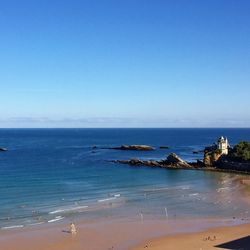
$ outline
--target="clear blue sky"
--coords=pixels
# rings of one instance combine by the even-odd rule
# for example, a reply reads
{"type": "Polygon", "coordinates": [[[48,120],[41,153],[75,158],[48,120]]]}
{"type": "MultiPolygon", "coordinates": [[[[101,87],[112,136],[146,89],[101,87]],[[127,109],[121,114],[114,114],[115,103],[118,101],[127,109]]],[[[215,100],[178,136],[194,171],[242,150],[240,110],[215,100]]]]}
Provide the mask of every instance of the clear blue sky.
{"type": "Polygon", "coordinates": [[[114,0],[15,0],[0,0],[0,127],[250,127],[250,1],[246,0],[114,0]]]}

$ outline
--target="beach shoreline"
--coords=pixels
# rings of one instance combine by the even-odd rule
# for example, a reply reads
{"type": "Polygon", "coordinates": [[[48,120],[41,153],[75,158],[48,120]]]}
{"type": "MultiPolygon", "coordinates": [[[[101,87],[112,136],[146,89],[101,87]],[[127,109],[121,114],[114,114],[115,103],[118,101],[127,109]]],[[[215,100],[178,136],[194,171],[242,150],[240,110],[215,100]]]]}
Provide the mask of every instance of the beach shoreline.
{"type": "MultiPolygon", "coordinates": [[[[174,216],[162,218],[152,218],[144,217],[139,214],[132,217],[120,218],[109,217],[109,216],[97,219],[85,219],[78,217],[73,220],[69,219],[33,226],[25,226],[21,228],[3,229],[0,230],[0,249],[11,250],[62,250],[66,249],[77,250],[83,249],[88,250],[140,250],[145,248],[154,250],[167,249],[200,249],[214,249],[214,244],[220,244],[249,236],[250,228],[250,219],[247,212],[243,218],[240,214],[235,217],[192,217],[174,216]],[[78,231],[76,235],[71,235],[70,231],[70,223],[75,222],[78,231]]],[[[238,199],[242,199],[249,204],[249,178],[236,176],[234,179],[235,184],[240,183],[238,195],[238,199]]]]}
{"type": "Polygon", "coordinates": [[[100,221],[75,221],[78,231],[76,235],[72,235],[69,231],[69,223],[64,222],[24,228],[20,228],[9,230],[0,230],[0,249],[11,250],[31,250],[35,249],[40,250],[59,250],[67,249],[78,250],[82,249],[91,250],[108,250],[112,249],[126,250],[131,249],[136,250],[143,249],[146,245],[154,247],[161,245],[165,248],[151,248],[154,249],[165,249],[166,239],[170,238],[172,242],[176,239],[176,243],[180,237],[193,237],[197,240],[198,235],[212,235],[215,230],[217,236],[222,235],[223,230],[229,230],[226,228],[239,228],[240,236],[246,234],[247,228],[249,233],[250,226],[249,221],[249,217],[243,220],[239,219],[221,219],[217,218],[211,219],[192,219],[150,220],[140,221],[140,218],[135,218],[128,220],[109,220],[109,218],[100,221]]]}
{"type": "Polygon", "coordinates": [[[192,250],[196,249],[200,250],[225,249],[237,249],[250,250],[250,223],[246,224],[234,226],[214,228],[209,229],[204,231],[192,233],[178,234],[171,236],[167,236],[155,239],[148,240],[136,247],[129,249],[132,250],[141,250],[145,249],[158,250],[181,250],[179,249],[192,250]]]}

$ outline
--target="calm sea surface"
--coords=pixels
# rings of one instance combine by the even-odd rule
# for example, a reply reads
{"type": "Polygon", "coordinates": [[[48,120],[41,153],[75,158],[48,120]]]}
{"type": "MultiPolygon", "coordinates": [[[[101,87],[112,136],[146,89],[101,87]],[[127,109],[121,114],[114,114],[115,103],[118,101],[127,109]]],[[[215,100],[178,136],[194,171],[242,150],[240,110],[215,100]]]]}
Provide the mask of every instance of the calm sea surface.
{"type": "Polygon", "coordinates": [[[203,154],[197,155],[192,153],[193,150],[200,150],[216,141],[218,137],[222,135],[227,136],[232,145],[242,140],[250,140],[250,129],[0,129],[0,147],[8,147],[8,152],[0,152],[0,228],[25,226],[80,218],[85,219],[100,219],[105,217],[122,218],[128,218],[143,214],[144,218],[183,217],[212,217],[216,216],[227,218],[234,216],[247,216],[249,208],[244,202],[238,199],[238,183],[232,174],[197,171],[171,170],[143,167],[138,168],[109,162],[109,160],[122,159],[128,159],[134,157],[145,159],[161,159],[167,156],[170,152],[174,152],[187,160],[201,159],[203,154]],[[109,150],[100,148],[118,146],[122,144],[146,144],[156,147],[156,151],[144,152],[109,150]],[[171,149],[159,149],[159,146],[169,146],[171,149]]]}

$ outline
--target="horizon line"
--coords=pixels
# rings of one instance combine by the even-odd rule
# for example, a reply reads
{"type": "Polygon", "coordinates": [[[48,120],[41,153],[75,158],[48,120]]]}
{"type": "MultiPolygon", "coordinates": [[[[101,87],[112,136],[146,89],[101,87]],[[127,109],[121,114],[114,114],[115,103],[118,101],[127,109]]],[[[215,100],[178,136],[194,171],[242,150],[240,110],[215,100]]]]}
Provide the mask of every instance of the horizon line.
{"type": "Polygon", "coordinates": [[[250,129],[250,127],[0,127],[0,129],[250,129]]]}

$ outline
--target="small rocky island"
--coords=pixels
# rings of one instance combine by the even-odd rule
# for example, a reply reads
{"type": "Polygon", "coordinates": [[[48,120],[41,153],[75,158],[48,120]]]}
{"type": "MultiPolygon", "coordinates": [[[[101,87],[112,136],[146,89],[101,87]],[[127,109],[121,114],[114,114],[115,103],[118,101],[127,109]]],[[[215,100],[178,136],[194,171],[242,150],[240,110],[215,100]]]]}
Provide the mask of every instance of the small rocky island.
{"type": "Polygon", "coordinates": [[[123,150],[131,150],[144,151],[148,151],[155,150],[155,148],[151,146],[147,145],[122,145],[118,147],[114,147],[106,148],[105,149],[123,150]]]}
{"type": "Polygon", "coordinates": [[[250,142],[243,141],[233,147],[230,147],[228,139],[221,136],[216,143],[204,149],[204,156],[203,160],[197,160],[197,162],[187,162],[174,153],[169,154],[166,159],[160,160],[144,160],[136,159],[122,160],[118,160],[112,161],[116,163],[127,164],[134,166],[143,166],[158,167],[172,169],[194,169],[216,171],[230,171],[239,172],[250,173],[250,142]]]}

